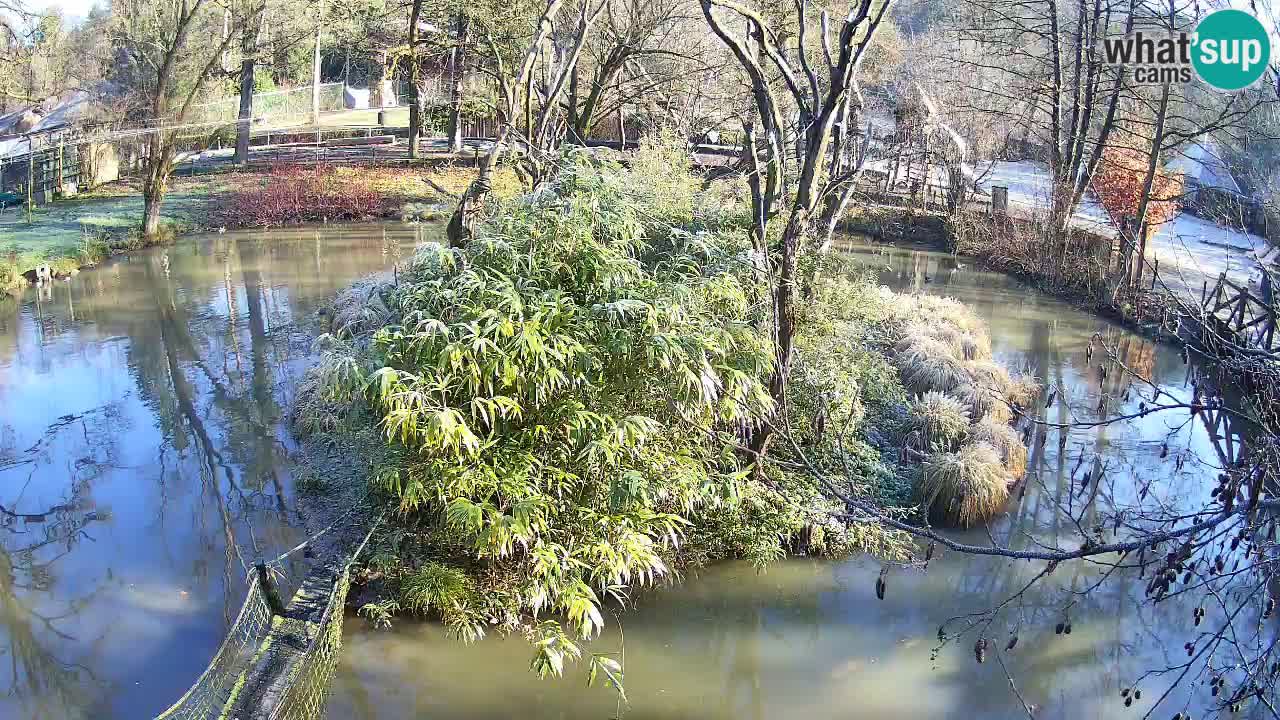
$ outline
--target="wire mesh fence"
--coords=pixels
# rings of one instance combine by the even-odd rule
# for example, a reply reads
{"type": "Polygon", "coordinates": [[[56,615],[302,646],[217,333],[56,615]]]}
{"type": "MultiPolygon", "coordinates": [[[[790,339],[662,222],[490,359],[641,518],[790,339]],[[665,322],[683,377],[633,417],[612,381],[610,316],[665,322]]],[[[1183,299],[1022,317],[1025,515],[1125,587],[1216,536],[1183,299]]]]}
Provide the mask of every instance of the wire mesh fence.
{"type": "Polygon", "coordinates": [[[222,720],[251,706],[249,717],[267,720],[319,720],[322,716],[330,685],[335,675],[341,651],[345,603],[350,584],[350,572],[348,563],[334,578],[321,615],[315,620],[303,620],[273,614],[267,592],[257,574],[251,579],[244,604],[228,635],[205,671],[182,697],[154,720],[222,720]],[[299,650],[291,640],[304,633],[309,640],[299,650]],[[264,669],[270,666],[287,668],[280,677],[264,669]],[[269,686],[266,690],[254,686],[264,683],[269,686]]]}
{"type": "Polygon", "coordinates": [[[221,717],[224,709],[233,698],[237,686],[251,660],[271,632],[274,617],[258,577],[254,574],[250,581],[242,607],[223,642],[204,672],[180,699],[157,716],[155,720],[204,720],[221,717]]]}
{"type": "Polygon", "coordinates": [[[339,573],[315,633],[299,661],[285,682],[285,689],[280,701],[270,712],[269,720],[318,720],[322,717],[330,686],[336,672],[341,650],[345,603],[350,584],[350,564],[339,573]]]}
{"type": "MultiPolygon", "coordinates": [[[[232,717],[247,720],[320,720],[340,658],[346,600],[350,585],[351,568],[386,515],[384,511],[354,550],[335,563],[323,563],[313,567],[287,607],[283,607],[265,564],[260,563],[250,582],[244,604],[226,639],[203,674],[182,697],[154,720],[225,720],[232,717]]],[[[353,531],[347,523],[354,510],[273,561],[272,565],[309,545],[315,539],[339,527],[339,533],[353,531]]]]}
{"type": "MultiPolygon", "coordinates": [[[[312,85],[301,87],[253,94],[253,113],[255,118],[270,118],[273,122],[294,119],[303,119],[309,116],[313,109],[312,85]]],[[[192,123],[215,122],[234,123],[239,117],[239,96],[233,96],[194,106],[188,111],[186,119],[192,123]]],[[[344,109],[343,83],[325,83],[320,85],[319,112],[330,112],[344,109]]]]}

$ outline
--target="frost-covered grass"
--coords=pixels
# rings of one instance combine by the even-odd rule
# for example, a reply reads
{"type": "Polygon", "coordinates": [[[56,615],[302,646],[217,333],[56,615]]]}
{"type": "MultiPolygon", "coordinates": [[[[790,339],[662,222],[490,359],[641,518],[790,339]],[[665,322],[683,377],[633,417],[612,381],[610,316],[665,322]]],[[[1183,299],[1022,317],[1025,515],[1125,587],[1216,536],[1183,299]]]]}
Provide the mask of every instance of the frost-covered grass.
{"type": "MultiPolygon", "coordinates": [[[[24,207],[8,207],[0,212],[0,293],[19,291],[27,282],[23,275],[46,263],[59,275],[96,264],[113,253],[145,247],[137,232],[143,212],[142,190],[136,181],[124,180],[75,197],[36,207],[29,216],[24,207]]],[[[230,198],[241,207],[258,209],[272,171],[216,173],[173,177],[161,211],[168,229],[160,241],[166,241],[185,231],[244,225],[268,225],[324,219],[328,215],[299,208],[264,218],[261,213],[223,213],[217,216],[212,212],[230,198]]],[[[454,195],[460,194],[476,175],[475,169],[452,166],[408,169],[379,167],[339,168],[332,171],[337,185],[359,186],[379,199],[375,209],[379,215],[399,216],[402,205],[450,203],[452,199],[438,192],[424,177],[454,195]]],[[[519,184],[511,170],[495,173],[494,190],[499,197],[510,198],[519,192],[519,184]]],[[[277,211],[287,203],[276,203],[277,211]]],[[[346,217],[339,212],[330,218],[346,217]]]]}

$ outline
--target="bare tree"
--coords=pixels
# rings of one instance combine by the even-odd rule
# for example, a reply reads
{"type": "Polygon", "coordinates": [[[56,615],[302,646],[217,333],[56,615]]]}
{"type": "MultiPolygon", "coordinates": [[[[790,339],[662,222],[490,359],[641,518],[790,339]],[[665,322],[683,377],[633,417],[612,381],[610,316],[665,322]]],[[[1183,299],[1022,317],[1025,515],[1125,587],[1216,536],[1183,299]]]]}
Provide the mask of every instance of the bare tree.
{"type": "Polygon", "coordinates": [[[481,66],[497,89],[497,115],[499,130],[490,150],[480,162],[479,176],[466,190],[452,216],[448,228],[450,243],[455,246],[465,245],[471,238],[475,222],[482,210],[491,188],[491,175],[498,161],[511,145],[518,153],[515,162],[517,170],[532,188],[544,180],[565,129],[562,100],[569,76],[576,66],[591,27],[602,12],[603,6],[588,0],[580,4],[573,23],[567,27],[557,25],[556,20],[564,4],[563,0],[550,0],[538,20],[535,30],[516,67],[508,68],[498,39],[488,27],[478,28],[489,51],[490,65],[481,66]],[[535,89],[532,75],[537,65],[544,69],[542,81],[535,89]]]}
{"type": "Polygon", "coordinates": [[[706,79],[706,59],[701,57],[706,33],[689,29],[693,20],[688,4],[675,0],[641,2],[637,0],[610,0],[603,4],[603,13],[596,30],[588,39],[583,58],[570,76],[568,94],[568,141],[583,144],[601,119],[622,113],[628,104],[644,104],[660,92],[663,102],[670,102],[677,89],[686,83],[706,79]]]}
{"type": "MultiPolygon", "coordinates": [[[[760,12],[732,0],[701,0],[704,17],[715,35],[730,49],[749,81],[754,118],[744,120],[750,164],[749,181],[753,219],[753,244],[769,275],[773,309],[775,364],[769,391],[780,409],[785,407],[787,382],[793,354],[798,262],[803,249],[825,243],[848,199],[847,189],[857,171],[848,160],[850,117],[857,105],[856,80],[860,62],[888,9],[888,0],[858,0],[834,30],[825,10],[816,33],[808,21],[811,10],[809,0],[795,0],[795,20],[781,34],[760,12]],[[780,216],[785,223],[778,242],[771,246],[769,227],[780,216]],[[796,108],[798,120],[793,126],[788,120],[789,108],[796,108]],[[794,154],[787,151],[789,135],[797,140],[794,154]],[[784,46],[784,37],[795,36],[795,47],[784,46]],[[821,47],[819,57],[810,57],[810,49],[821,47]]],[[[774,430],[765,424],[750,438],[751,452],[764,454],[774,430]]]]}
{"type": "Polygon", "coordinates": [[[200,42],[201,31],[211,31],[219,18],[212,0],[187,0],[171,3],[152,3],[141,0],[124,0],[114,4],[113,40],[117,47],[120,72],[127,75],[136,98],[134,116],[154,126],[147,135],[143,163],[144,214],[141,228],[145,237],[154,238],[160,230],[161,207],[173,168],[175,153],[174,128],[183,124],[191,107],[222,60],[222,55],[235,39],[236,32],[219,33],[221,41],[212,45],[200,42]]]}

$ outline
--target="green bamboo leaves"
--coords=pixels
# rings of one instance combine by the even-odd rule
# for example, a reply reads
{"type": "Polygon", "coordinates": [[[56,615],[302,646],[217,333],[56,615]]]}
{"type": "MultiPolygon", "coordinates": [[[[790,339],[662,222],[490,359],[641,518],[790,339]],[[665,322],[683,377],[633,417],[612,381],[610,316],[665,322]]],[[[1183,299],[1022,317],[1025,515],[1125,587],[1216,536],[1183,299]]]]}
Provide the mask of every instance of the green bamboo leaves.
{"type": "MultiPolygon", "coordinates": [[[[581,156],[570,159],[550,190],[518,201],[480,226],[475,240],[462,250],[429,250],[420,255],[393,302],[400,321],[373,334],[374,367],[360,375],[361,388],[398,460],[375,474],[374,486],[398,500],[401,511],[436,523],[448,546],[465,551],[454,563],[479,568],[465,576],[502,584],[502,602],[443,583],[436,568],[413,575],[407,608],[437,611],[473,635],[469,616],[528,617],[536,672],[554,675],[582,654],[575,643],[596,636],[603,629],[602,601],[670,574],[668,562],[704,508],[733,508],[748,477],[735,454],[722,452],[738,427],[759,422],[771,408],[764,381],[772,367],[771,345],[758,329],[760,306],[726,255],[740,251],[741,234],[718,236],[673,228],[695,228],[692,195],[698,184],[675,168],[658,210],[647,204],[646,187],[663,178],[635,176],[618,166],[581,156]],[[538,620],[543,615],[561,617],[563,624],[538,620]],[[460,610],[441,603],[456,596],[460,610]]],[[[595,657],[591,670],[620,686],[622,668],[609,658],[595,657]]]]}

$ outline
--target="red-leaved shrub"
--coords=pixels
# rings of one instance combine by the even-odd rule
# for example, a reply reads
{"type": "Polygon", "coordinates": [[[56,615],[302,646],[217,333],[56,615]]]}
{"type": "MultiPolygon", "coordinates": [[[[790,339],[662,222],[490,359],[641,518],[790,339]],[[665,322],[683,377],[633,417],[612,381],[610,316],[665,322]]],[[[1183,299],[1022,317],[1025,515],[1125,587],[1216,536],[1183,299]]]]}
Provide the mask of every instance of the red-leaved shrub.
{"type": "MultiPolygon", "coordinates": [[[[1104,149],[1103,155],[1092,181],[1092,188],[1103,206],[1117,223],[1136,218],[1148,166],[1148,157],[1146,153],[1130,148],[1110,146],[1104,149]]],[[[1157,167],[1153,180],[1145,219],[1148,227],[1153,229],[1176,218],[1179,212],[1180,200],[1184,189],[1181,175],[1157,167]]]]}
{"type": "Polygon", "coordinates": [[[245,187],[236,189],[223,198],[214,212],[216,222],[233,227],[256,227],[286,225],[307,222],[363,219],[383,215],[389,210],[389,200],[366,174],[354,169],[329,166],[278,165],[248,181],[245,187]]]}

